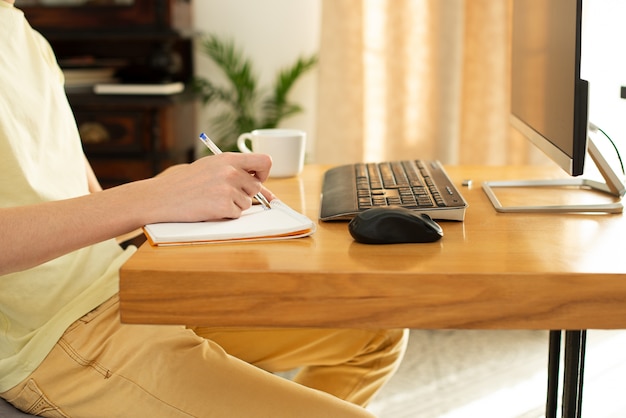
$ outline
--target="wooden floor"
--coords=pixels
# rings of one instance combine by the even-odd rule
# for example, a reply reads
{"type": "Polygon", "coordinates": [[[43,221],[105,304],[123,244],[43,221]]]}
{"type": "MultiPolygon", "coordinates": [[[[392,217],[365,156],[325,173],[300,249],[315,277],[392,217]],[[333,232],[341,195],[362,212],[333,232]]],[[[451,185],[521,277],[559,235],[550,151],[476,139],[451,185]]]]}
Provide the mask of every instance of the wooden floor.
{"type": "MultiPolygon", "coordinates": [[[[404,361],[397,373],[372,402],[369,409],[381,418],[465,418],[469,417],[494,418],[535,418],[544,416],[547,374],[548,333],[544,331],[411,331],[411,339],[404,361]]],[[[588,332],[587,349],[582,417],[609,418],[626,416],[626,332],[620,331],[593,331],[588,332]]]]}

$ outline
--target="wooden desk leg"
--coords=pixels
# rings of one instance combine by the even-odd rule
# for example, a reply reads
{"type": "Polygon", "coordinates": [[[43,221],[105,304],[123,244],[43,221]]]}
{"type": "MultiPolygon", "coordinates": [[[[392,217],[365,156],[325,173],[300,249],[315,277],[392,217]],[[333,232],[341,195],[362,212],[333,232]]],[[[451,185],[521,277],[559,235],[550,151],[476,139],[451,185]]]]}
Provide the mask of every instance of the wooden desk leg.
{"type": "MultiPolygon", "coordinates": [[[[584,371],[584,364],[586,345],[586,330],[571,330],[565,332],[565,343],[562,408],[562,418],[581,418],[581,413],[584,371]]],[[[548,385],[545,418],[557,418],[558,402],[560,358],[562,330],[552,330],[549,335],[548,385]]]]}
{"type": "Polygon", "coordinates": [[[545,418],[557,418],[558,403],[559,383],[560,356],[561,350],[561,330],[553,330],[549,332],[549,347],[548,370],[547,396],[545,418]]]}
{"type": "Polygon", "coordinates": [[[584,365],[586,345],[586,330],[571,330],[565,332],[565,352],[563,385],[563,405],[562,418],[580,418],[581,414],[584,372],[584,365]]]}

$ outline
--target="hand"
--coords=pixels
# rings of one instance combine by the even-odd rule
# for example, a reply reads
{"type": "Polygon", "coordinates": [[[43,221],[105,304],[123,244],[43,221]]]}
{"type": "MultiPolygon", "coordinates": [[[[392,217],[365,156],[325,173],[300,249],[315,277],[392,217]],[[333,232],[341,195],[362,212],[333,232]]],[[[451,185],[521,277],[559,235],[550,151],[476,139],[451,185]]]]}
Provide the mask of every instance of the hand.
{"type": "Polygon", "coordinates": [[[86,246],[130,232],[148,223],[163,222],[187,222],[239,217],[243,211],[252,205],[252,197],[261,190],[270,201],[274,196],[261,186],[269,174],[272,159],[267,155],[225,153],[216,156],[206,157],[191,164],[179,166],[155,178],[128,183],[119,186],[78,197],[17,207],[0,208],[0,228],[3,232],[3,238],[0,242],[0,275],[29,268],[86,246]]]}
{"type": "Polygon", "coordinates": [[[178,166],[151,180],[153,192],[151,192],[152,198],[159,198],[153,204],[155,205],[153,213],[159,220],[154,222],[177,221],[198,221],[239,217],[242,211],[251,207],[253,196],[260,191],[270,200],[276,197],[261,185],[267,179],[271,165],[271,159],[268,155],[256,154],[223,153],[215,156],[204,157],[188,165],[178,166]]]}

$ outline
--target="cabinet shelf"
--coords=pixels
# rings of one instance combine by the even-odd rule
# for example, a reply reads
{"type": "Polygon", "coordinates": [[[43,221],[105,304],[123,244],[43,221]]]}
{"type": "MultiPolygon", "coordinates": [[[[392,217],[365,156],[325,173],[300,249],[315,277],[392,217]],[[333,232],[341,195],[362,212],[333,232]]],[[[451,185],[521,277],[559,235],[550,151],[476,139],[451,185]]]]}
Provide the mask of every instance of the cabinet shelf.
{"type": "Polygon", "coordinates": [[[81,37],[83,41],[95,40],[116,41],[127,40],[131,39],[137,41],[170,41],[187,38],[191,39],[195,35],[190,31],[178,31],[166,28],[157,29],[147,28],[124,28],[113,31],[109,29],[76,29],[70,30],[48,29],[40,29],[40,31],[48,40],[57,41],[75,41],[77,36],[81,37]]]}
{"type": "Polygon", "coordinates": [[[129,27],[148,30],[167,29],[182,31],[190,29],[192,24],[191,17],[192,4],[191,0],[134,0],[119,4],[114,1],[85,2],[77,5],[65,5],[61,2],[56,5],[50,2],[32,1],[22,1],[21,6],[32,25],[43,30],[64,30],[69,31],[103,29],[112,31],[129,27]]]}
{"type": "MultiPolygon", "coordinates": [[[[139,83],[152,83],[180,81],[188,85],[193,75],[191,17],[191,0],[130,0],[121,5],[111,0],[107,6],[87,1],[75,6],[32,0],[24,0],[19,4],[33,27],[47,37],[63,70],[82,69],[111,69],[120,82],[139,83]]],[[[195,118],[197,102],[195,95],[188,89],[181,93],[170,95],[100,95],[93,93],[93,88],[80,77],[77,87],[67,84],[68,100],[74,112],[85,152],[104,188],[153,176],[173,164],[189,162],[194,158],[195,142],[195,118]]]]}

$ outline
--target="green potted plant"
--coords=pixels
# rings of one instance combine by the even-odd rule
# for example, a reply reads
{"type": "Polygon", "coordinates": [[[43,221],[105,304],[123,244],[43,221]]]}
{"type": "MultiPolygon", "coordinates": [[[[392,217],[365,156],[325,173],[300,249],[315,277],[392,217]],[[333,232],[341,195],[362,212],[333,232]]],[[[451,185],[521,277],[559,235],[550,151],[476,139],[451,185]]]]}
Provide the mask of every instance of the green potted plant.
{"type": "Polygon", "coordinates": [[[194,81],[194,88],[205,106],[212,105],[217,113],[210,119],[211,137],[224,151],[237,151],[236,141],[240,134],[256,129],[275,128],[283,119],[301,112],[303,107],[288,100],[288,95],[296,81],[317,64],[317,55],[300,57],[289,67],[280,70],[269,90],[263,91],[259,86],[258,77],[250,60],[244,57],[242,52],[237,48],[232,40],[222,39],[214,34],[210,34],[200,42],[201,51],[211,59],[225,75],[228,82],[224,87],[206,78],[196,77],[194,81]]]}

